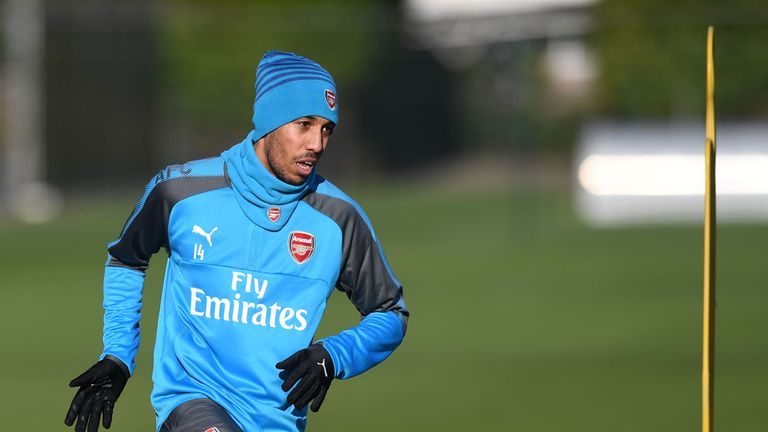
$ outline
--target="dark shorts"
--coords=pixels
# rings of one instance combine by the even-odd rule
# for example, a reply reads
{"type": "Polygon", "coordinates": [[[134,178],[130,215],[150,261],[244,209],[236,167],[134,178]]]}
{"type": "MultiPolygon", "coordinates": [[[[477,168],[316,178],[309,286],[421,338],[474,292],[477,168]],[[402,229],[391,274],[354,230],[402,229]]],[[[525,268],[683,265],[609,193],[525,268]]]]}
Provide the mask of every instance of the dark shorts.
{"type": "Polygon", "coordinates": [[[202,399],[196,399],[183,403],[172,411],[168,418],[161,427],[160,432],[242,432],[242,431],[223,408],[210,399],[204,398],[202,399]]]}

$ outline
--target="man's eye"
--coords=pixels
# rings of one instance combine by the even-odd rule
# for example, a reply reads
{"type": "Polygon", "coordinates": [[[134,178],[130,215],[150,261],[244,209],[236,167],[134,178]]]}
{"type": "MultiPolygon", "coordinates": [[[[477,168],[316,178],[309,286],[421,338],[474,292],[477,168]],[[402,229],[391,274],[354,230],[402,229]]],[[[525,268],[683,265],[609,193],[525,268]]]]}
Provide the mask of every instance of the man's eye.
{"type": "Polygon", "coordinates": [[[330,136],[333,132],[333,128],[329,127],[323,127],[322,131],[323,131],[324,134],[330,136]]]}

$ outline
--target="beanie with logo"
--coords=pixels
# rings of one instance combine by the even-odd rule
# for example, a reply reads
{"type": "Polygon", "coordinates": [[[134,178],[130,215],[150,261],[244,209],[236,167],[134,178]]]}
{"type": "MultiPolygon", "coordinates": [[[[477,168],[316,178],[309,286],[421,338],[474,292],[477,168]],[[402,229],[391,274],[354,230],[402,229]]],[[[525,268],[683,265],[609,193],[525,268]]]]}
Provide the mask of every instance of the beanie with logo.
{"type": "Polygon", "coordinates": [[[338,125],[338,103],[336,93],[336,86],[332,76],[319,64],[309,59],[293,53],[272,50],[265,53],[258,66],[255,87],[256,92],[253,110],[253,119],[254,131],[251,136],[254,141],[285,124],[303,116],[320,116],[338,125]]]}

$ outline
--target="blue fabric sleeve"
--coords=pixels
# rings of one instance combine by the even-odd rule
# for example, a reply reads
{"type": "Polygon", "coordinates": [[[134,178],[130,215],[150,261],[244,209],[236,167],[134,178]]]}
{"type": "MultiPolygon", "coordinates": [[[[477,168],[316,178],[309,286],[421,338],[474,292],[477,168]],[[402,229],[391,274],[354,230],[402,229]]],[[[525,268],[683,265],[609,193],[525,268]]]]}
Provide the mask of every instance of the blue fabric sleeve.
{"type": "Polygon", "coordinates": [[[397,311],[388,311],[386,312],[374,312],[365,316],[357,326],[343,331],[339,334],[322,339],[323,345],[328,351],[334,363],[336,377],[344,379],[353,377],[360,374],[373,367],[384,360],[397,348],[404,338],[404,331],[403,316],[397,311]]]}
{"type": "Polygon", "coordinates": [[[104,278],[104,298],[103,302],[104,314],[104,320],[103,339],[104,349],[100,359],[111,355],[121,360],[128,368],[132,375],[135,368],[134,358],[138,350],[140,338],[139,322],[141,317],[142,299],[145,272],[124,267],[106,266],[104,278]]]}
{"type": "Polygon", "coordinates": [[[132,374],[135,368],[134,358],[138,349],[140,337],[139,324],[141,313],[145,271],[149,267],[150,257],[164,247],[170,252],[167,229],[171,211],[177,202],[193,194],[226,186],[223,175],[223,162],[219,157],[169,166],[158,172],[146,185],[144,192],[124,226],[118,239],[107,244],[108,256],[105,270],[103,288],[104,326],[103,335],[104,349],[101,358],[111,355],[123,362],[132,374]]]}
{"type": "Polygon", "coordinates": [[[164,244],[167,237],[162,194],[158,194],[158,185],[168,178],[164,170],[157,174],[146,186],[143,194],[126,223],[118,239],[108,244],[108,253],[103,282],[103,300],[104,316],[103,339],[104,349],[100,358],[112,355],[124,363],[132,375],[135,368],[134,358],[138,350],[140,338],[139,322],[141,317],[142,298],[145,273],[151,256],[164,244]]]}

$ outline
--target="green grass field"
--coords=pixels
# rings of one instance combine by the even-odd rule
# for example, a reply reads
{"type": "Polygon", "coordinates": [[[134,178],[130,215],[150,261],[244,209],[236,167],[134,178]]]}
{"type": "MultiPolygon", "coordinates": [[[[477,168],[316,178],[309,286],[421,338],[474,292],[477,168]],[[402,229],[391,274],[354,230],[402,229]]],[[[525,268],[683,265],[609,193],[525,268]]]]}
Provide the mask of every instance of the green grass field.
{"type": "MultiPolygon", "coordinates": [[[[697,226],[594,230],[576,221],[567,192],[492,192],[458,195],[437,191],[370,188],[356,194],[369,213],[391,263],[403,283],[412,318],[404,344],[387,362],[359,377],[334,383],[321,412],[310,416],[310,431],[570,431],[694,431],[700,428],[700,354],[703,229],[697,226]]],[[[3,426],[9,430],[47,431],[64,430],[63,418],[73,393],[67,382],[95,361],[101,349],[101,278],[106,242],[115,238],[132,206],[131,199],[85,202],[67,211],[58,222],[39,226],[0,225],[3,300],[0,381],[3,426]]],[[[768,229],[765,225],[725,226],[719,228],[717,355],[715,427],[731,432],[764,430],[768,368],[768,344],[763,333],[768,326],[768,229]]],[[[117,405],[112,431],[151,431],[155,420],[149,401],[152,346],[164,257],[157,255],[147,278],[143,339],[136,372],[117,405]]],[[[343,295],[334,295],[319,336],[355,324],[356,313],[343,295]]]]}

